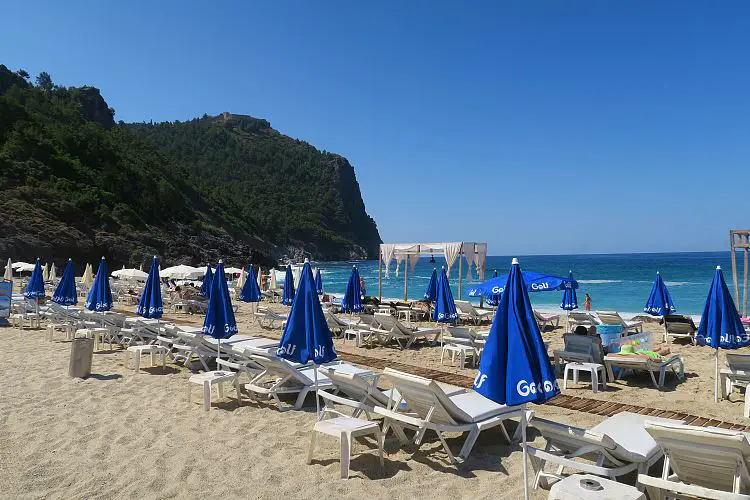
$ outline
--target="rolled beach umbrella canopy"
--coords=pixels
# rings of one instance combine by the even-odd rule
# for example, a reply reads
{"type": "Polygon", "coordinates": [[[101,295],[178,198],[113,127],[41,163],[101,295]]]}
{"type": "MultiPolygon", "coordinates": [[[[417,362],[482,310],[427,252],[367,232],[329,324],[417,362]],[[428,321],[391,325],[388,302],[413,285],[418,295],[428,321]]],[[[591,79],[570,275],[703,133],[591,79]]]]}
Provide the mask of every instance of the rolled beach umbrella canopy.
{"type": "Polygon", "coordinates": [[[278,285],[275,268],[271,268],[270,273],[270,288],[275,291],[278,287],[278,285]]]}
{"type": "Polygon", "coordinates": [[[437,297],[437,292],[436,288],[437,284],[437,271],[434,267],[432,273],[424,294],[424,299],[430,302],[434,302],[437,297]]]}
{"type": "Polygon", "coordinates": [[[240,300],[246,302],[259,302],[261,299],[261,294],[260,289],[257,283],[254,269],[251,265],[249,268],[249,273],[239,296],[240,300]]]}
{"type": "Polygon", "coordinates": [[[218,340],[217,349],[217,353],[220,358],[220,348],[221,340],[229,338],[238,332],[236,321],[226,280],[222,261],[219,260],[212,282],[207,311],[202,329],[202,333],[210,336],[218,340]]]}
{"type": "Polygon", "coordinates": [[[5,268],[4,277],[5,280],[12,281],[13,276],[12,275],[13,268],[12,266],[12,262],[10,258],[9,257],[5,268]]]}
{"type": "Polygon", "coordinates": [[[237,287],[241,289],[244,285],[247,278],[247,274],[244,268],[242,268],[237,281],[237,287]]]}
{"type": "Polygon", "coordinates": [[[698,345],[713,347],[716,351],[715,366],[716,370],[715,377],[715,402],[718,402],[719,366],[719,349],[733,350],[750,345],[750,334],[744,330],[741,320],[724,279],[721,267],[717,265],[715,273],[704,308],[699,327],[696,333],[696,341],[698,345]]]}
{"type": "Polygon", "coordinates": [[[212,285],[213,277],[212,270],[210,264],[207,264],[206,269],[201,287],[198,293],[200,296],[209,297],[212,290],[212,285]]]}
{"type": "MultiPolygon", "coordinates": [[[[497,403],[512,406],[534,403],[540,404],[560,393],[554,370],[551,364],[538,327],[529,298],[527,285],[524,281],[518,260],[514,258],[505,282],[499,304],[482,355],[478,372],[473,385],[474,389],[483,396],[497,403]]],[[[522,411],[521,424],[525,497],[528,497],[526,426],[526,413],[522,411]]]]}
{"type": "Polygon", "coordinates": [[[82,276],[82,284],[87,287],[91,286],[93,282],[93,270],[91,265],[87,263],[84,272],[82,276]]]}
{"type": "MultiPolygon", "coordinates": [[[[277,352],[277,356],[301,364],[306,364],[312,361],[316,366],[333,361],[337,358],[331,333],[323,313],[315,287],[314,280],[309,262],[306,261],[302,269],[299,287],[293,300],[292,305],[277,352]]],[[[316,411],[320,413],[317,390],[317,368],[313,371],[315,380],[316,400],[316,411]]]]}
{"type": "Polygon", "coordinates": [[[49,279],[49,267],[47,263],[45,263],[42,268],[42,275],[43,281],[48,281],[49,279]]]}
{"type": "Polygon", "coordinates": [[[57,286],[52,298],[52,301],[60,305],[67,306],[74,305],[78,303],[75,279],[75,272],[74,265],[71,259],[68,260],[61,279],[57,286]]]}
{"type": "Polygon", "coordinates": [[[89,310],[97,312],[104,312],[111,309],[113,305],[111,290],[109,282],[109,273],[105,258],[102,257],[93,283],[92,284],[86,300],[84,303],[84,307],[89,310]]]}
{"type": "Polygon", "coordinates": [[[49,275],[49,280],[51,281],[55,281],[57,278],[57,273],[56,268],[54,263],[52,263],[50,268],[49,275]]]}
{"type": "Polygon", "coordinates": [[[287,265],[286,269],[282,299],[282,304],[291,306],[294,299],[295,293],[295,287],[292,272],[291,265],[287,265]]]}
{"type": "Polygon", "coordinates": [[[257,277],[257,283],[259,288],[263,287],[262,286],[262,269],[259,265],[257,277]]]}
{"type": "Polygon", "coordinates": [[[357,313],[361,312],[363,308],[362,299],[362,293],[360,285],[360,277],[356,266],[352,266],[349,279],[341,303],[341,311],[347,313],[357,313]]]}
{"type": "Polygon", "coordinates": [[[649,296],[645,305],[643,311],[652,316],[662,316],[676,312],[676,309],[669,292],[659,272],[657,272],[656,277],[649,296]]]}
{"type": "Polygon", "coordinates": [[[30,279],[24,291],[24,296],[28,298],[39,299],[45,296],[43,275],[43,271],[40,260],[37,258],[35,266],[30,279]]]}
{"type": "Polygon", "coordinates": [[[159,265],[157,256],[153,256],[151,266],[146,281],[143,292],[141,294],[136,310],[137,314],[145,318],[151,318],[158,319],[163,316],[163,303],[161,291],[161,279],[159,273],[159,265]]]}
{"type": "Polygon", "coordinates": [[[571,285],[574,281],[572,271],[569,271],[569,283],[564,284],[564,291],[560,307],[566,311],[570,311],[578,309],[577,294],[575,288],[571,285]]]}
{"type": "Polygon", "coordinates": [[[436,282],[436,297],[433,305],[432,320],[441,323],[454,323],[458,317],[458,315],[447,275],[444,266],[436,282]]]}
{"type": "Polygon", "coordinates": [[[323,284],[320,267],[316,269],[315,278],[315,284],[316,292],[319,294],[323,294],[323,284]]]}

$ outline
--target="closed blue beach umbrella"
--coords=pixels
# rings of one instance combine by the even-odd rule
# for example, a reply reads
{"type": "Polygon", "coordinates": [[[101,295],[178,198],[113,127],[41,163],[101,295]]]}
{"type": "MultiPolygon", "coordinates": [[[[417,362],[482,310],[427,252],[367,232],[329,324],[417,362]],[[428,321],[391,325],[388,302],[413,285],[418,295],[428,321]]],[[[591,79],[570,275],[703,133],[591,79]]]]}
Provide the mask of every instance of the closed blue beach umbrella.
{"type": "MultiPolygon", "coordinates": [[[[505,285],[480,362],[479,370],[474,382],[474,389],[487,398],[500,404],[511,406],[529,403],[541,403],[561,393],[535,318],[518,260],[514,258],[505,285]]],[[[523,463],[525,492],[527,498],[527,477],[526,418],[524,414],[521,424],[523,443],[523,463]]]]}
{"type": "Polygon", "coordinates": [[[86,300],[84,303],[84,307],[89,310],[97,312],[104,312],[110,310],[113,304],[109,280],[109,273],[105,258],[102,257],[93,283],[92,284],[86,300]]]}
{"type": "Polygon", "coordinates": [[[436,282],[436,296],[431,320],[442,323],[454,323],[458,316],[450,285],[446,273],[444,266],[436,282]]]}
{"type": "Polygon", "coordinates": [[[668,290],[659,272],[658,271],[648,299],[643,309],[643,311],[652,316],[662,316],[676,312],[676,309],[668,290]]]}
{"type": "Polygon", "coordinates": [[[261,292],[258,285],[253,265],[248,267],[248,274],[239,296],[239,300],[246,302],[259,302],[261,299],[261,292]]]}
{"type": "Polygon", "coordinates": [[[206,271],[204,275],[201,287],[198,293],[201,296],[205,297],[209,297],[212,290],[213,275],[210,263],[206,267],[206,271]]]}
{"type": "Polygon", "coordinates": [[[286,270],[284,281],[284,287],[282,297],[282,303],[285,305],[291,305],[294,299],[295,295],[294,281],[292,272],[291,265],[288,264],[286,270]]]}
{"type": "Polygon", "coordinates": [[[348,313],[357,313],[361,312],[363,308],[362,299],[362,294],[360,284],[360,277],[356,266],[352,266],[352,268],[348,282],[346,287],[344,296],[341,302],[341,311],[348,313]]]}
{"type": "Polygon", "coordinates": [[[77,304],[77,293],[75,281],[75,272],[73,263],[71,259],[68,260],[61,279],[57,286],[55,291],[52,297],[52,301],[63,306],[68,306],[77,304]]]}
{"type": "Polygon", "coordinates": [[[560,308],[566,311],[570,311],[578,309],[577,294],[575,288],[571,285],[574,281],[572,271],[569,271],[569,283],[564,284],[564,291],[560,308]]]}
{"type": "Polygon", "coordinates": [[[161,290],[161,282],[159,272],[159,265],[157,256],[153,256],[151,265],[145,285],[144,289],[141,295],[136,311],[137,314],[145,318],[151,318],[158,319],[162,317],[163,313],[163,304],[161,290]]]}
{"type": "Polygon", "coordinates": [[[726,284],[720,266],[717,267],[705,305],[696,337],[697,344],[704,346],[709,346],[716,349],[715,402],[718,402],[719,364],[719,349],[728,349],[733,350],[750,345],[750,334],[744,330],[741,320],[726,284]]]}
{"type": "Polygon", "coordinates": [[[323,294],[323,284],[320,267],[316,270],[315,281],[315,286],[317,294],[323,294]]]}
{"type": "Polygon", "coordinates": [[[202,329],[202,333],[217,339],[217,360],[220,356],[220,343],[222,339],[228,339],[239,331],[237,326],[227,284],[225,277],[223,262],[220,260],[217,266],[212,282],[206,315],[202,329]]]}
{"type": "Polygon", "coordinates": [[[424,299],[430,302],[434,302],[437,297],[436,287],[437,283],[437,271],[434,267],[432,273],[424,294],[424,299]]]}
{"type": "MultiPolygon", "coordinates": [[[[293,301],[292,305],[277,352],[278,356],[296,363],[305,364],[311,361],[316,365],[327,363],[336,359],[337,355],[334,348],[332,336],[323,313],[316,290],[311,268],[307,260],[302,270],[299,287],[293,301]]],[[[315,369],[316,409],[319,414],[319,406],[317,392],[317,369],[315,369]]]]}
{"type": "Polygon", "coordinates": [[[43,273],[40,259],[36,259],[36,263],[28,284],[27,285],[24,292],[24,296],[28,298],[39,299],[45,296],[43,273]]]}
{"type": "Polygon", "coordinates": [[[37,258],[36,263],[29,282],[26,287],[24,294],[25,297],[34,299],[37,322],[39,321],[39,310],[38,299],[45,296],[43,272],[39,257],[37,258]]]}

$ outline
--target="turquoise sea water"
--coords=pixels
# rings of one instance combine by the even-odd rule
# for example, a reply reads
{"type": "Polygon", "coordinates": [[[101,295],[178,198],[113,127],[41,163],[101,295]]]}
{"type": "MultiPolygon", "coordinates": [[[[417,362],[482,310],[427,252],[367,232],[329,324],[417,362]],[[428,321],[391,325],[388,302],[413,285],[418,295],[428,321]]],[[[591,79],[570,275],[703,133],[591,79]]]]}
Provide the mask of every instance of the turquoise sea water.
{"type": "MultiPolygon", "coordinates": [[[[589,293],[592,298],[592,310],[616,310],[629,315],[640,314],[647,299],[657,270],[661,273],[679,312],[694,315],[701,314],[716,265],[721,265],[728,285],[733,294],[730,256],[730,252],[688,253],[518,256],[522,269],[565,276],[571,269],[578,284],[579,307],[583,309],[583,293],[589,293]]],[[[359,261],[355,262],[322,262],[315,264],[321,268],[325,292],[343,295],[352,264],[356,264],[366,284],[368,295],[378,295],[378,261],[359,261]]],[[[422,297],[433,268],[444,265],[444,257],[435,254],[436,263],[430,263],[428,258],[420,259],[414,273],[409,275],[409,299],[418,299],[422,297]]],[[[404,298],[404,283],[403,264],[398,278],[394,274],[395,264],[391,264],[391,278],[383,281],[383,297],[400,299],[404,298]]],[[[559,311],[562,291],[530,293],[531,301],[541,310],[559,311]]],[[[511,256],[490,256],[487,263],[487,278],[491,278],[494,268],[501,275],[509,271],[511,256]]],[[[458,266],[455,262],[451,279],[454,296],[457,300],[458,266]]],[[[461,298],[466,299],[466,268],[464,264],[464,280],[461,298]]],[[[740,277],[742,268],[738,261],[740,277]]],[[[474,283],[478,279],[474,272],[474,283]]]]}

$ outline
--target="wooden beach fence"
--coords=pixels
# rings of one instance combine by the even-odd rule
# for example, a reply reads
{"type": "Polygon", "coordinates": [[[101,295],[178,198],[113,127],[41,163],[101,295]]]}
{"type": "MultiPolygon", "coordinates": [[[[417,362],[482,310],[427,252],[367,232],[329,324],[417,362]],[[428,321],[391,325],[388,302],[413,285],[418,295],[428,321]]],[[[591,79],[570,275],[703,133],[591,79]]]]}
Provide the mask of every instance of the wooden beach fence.
{"type": "Polygon", "coordinates": [[[734,295],[735,301],[738,311],[741,311],[743,316],[748,316],[748,255],[750,251],[750,230],[730,230],[730,245],[731,255],[732,273],[734,285],[734,295]],[[739,285],[736,254],[737,250],[742,250],[744,255],[742,298],[742,308],[740,302],[739,285]]]}

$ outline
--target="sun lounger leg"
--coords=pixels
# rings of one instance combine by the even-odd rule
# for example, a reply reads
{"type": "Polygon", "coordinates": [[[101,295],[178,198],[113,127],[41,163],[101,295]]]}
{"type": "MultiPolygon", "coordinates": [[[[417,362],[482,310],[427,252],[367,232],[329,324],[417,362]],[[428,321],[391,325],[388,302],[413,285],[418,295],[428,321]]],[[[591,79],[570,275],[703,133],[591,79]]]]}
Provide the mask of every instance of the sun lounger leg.
{"type": "MultiPolygon", "coordinates": [[[[474,428],[469,434],[459,454],[459,456],[463,461],[468,457],[478,437],[480,432],[479,428],[474,428]]],[[[450,457],[451,454],[446,442],[444,440],[441,434],[439,434],[440,439],[447,451],[450,457]]],[[[451,455],[451,460],[455,462],[455,460],[451,455]]],[[[507,432],[504,431],[505,435],[507,439],[507,432]]],[[[505,431],[505,430],[501,423],[501,428],[505,431]]]]}
{"type": "Polygon", "coordinates": [[[346,432],[346,435],[342,435],[340,439],[340,451],[341,455],[340,460],[341,473],[340,475],[342,479],[348,479],[349,473],[349,469],[351,453],[351,434],[346,432]]]}
{"type": "Polygon", "coordinates": [[[744,417],[746,418],[750,418],[750,384],[748,384],[745,389],[745,398],[744,413],[744,417]]]}
{"type": "Polygon", "coordinates": [[[314,429],[312,432],[311,439],[308,451],[307,464],[310,464],[312,461],[315,445],[316,443],[317,433],[314,429]]]}
{"type": "Polygon", "coordinates": [[[204,402],[203,406],[205,411],[210,411],[211,403],[211,385],[209,381],[205,381],[203,385],[203,390],[204,402]]]}

